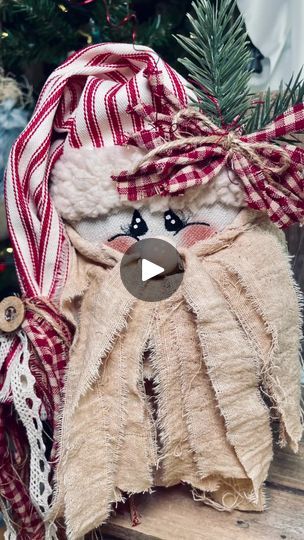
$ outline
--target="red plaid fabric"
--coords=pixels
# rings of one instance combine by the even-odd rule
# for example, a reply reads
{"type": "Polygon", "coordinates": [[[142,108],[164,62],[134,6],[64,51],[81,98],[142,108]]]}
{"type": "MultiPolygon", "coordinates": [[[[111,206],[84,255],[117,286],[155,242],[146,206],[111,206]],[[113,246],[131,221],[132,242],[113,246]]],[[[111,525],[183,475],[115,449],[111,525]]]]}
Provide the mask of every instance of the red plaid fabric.
{"type": "Polygon", "coordinates": [[[145,130],[129,138],[128,143],[150,150],[160,146],[160,150],[152,159],[145,162],[135,171],[123,171],[113,178],[117,183],[117,189],[122,199],[133,201],[156,195],[166,196],[183,194],[185,190],[195,186],[206,185],[226,166],[235,172],[242,183],[248,206],[256,210],[267,212],[270,218],[280,227],[285,227],[296,221],[304,222],[304,186],[302,168],[304,164],[304,149],[288,144],[277,146],[273,141],[304,129],[304,104],[301,103],[289,109],[262,131],[246,135],[219,128],[211,122],[203,123],[195,113],[192,117],[180,115],[178,123],[173,119],[176,112],[176,100],[170,99],[171,113],[159,115],[151,106],[138,105],[136,110],[139,114],[148,115],[155,130],[145,130]],[[186,144],[170,149],[161,147],[164,142],[182,138],[186,144]],[[229,136],[232,132],[236,143],[228,149],[225,142],[229,136]],[[203,137],[207,140],[201,143],[187,142],[190,137],[203,137]],[[283,159],[289,157],[289,165],[283,172],[279,172],[283,159]],[[207,137],[212,137],[213,142],[208,144],[207,137]],[[218,137],[218,142],[214,142],[214,137],[218,137]],[[258,164],[263,161],[263,168],[258,164]],[[252,160],[253,152],[256,159],[252,160]]]}
{"type": "Polygon", "coordinates": [[[29,450],[24,429],[17,422],[12,407],[8,405],[0,404],[0,453],[1,457],[0,474],[0,491],[2,499],[8,510],[15,532],[16,530],[18,540],[43,540],[45,537],[45,530],[44,525],[37,511],[31,502],[28,491],[28,482],[29,450]],[[12,443],[8,446],[8,437],[12,443]]]}
{"type": "Polygon", "coordinates": [[[57,448],[60,412],[63,399],[64,375],[67,363],[68,356],[73,337],[73,327],[58,310],[53,303],[46,299],[40,298],[33,298],[25,300],[26,310],[26,317],[23,323],[23,329],[26,333],[31,346],[31,354],[30,365],[32,373],[36,380],[36,391],[47,413],[47,418],[50,423],[53,434],[53,443],[51,457],[51,461],[55,458],[57,448]]]}

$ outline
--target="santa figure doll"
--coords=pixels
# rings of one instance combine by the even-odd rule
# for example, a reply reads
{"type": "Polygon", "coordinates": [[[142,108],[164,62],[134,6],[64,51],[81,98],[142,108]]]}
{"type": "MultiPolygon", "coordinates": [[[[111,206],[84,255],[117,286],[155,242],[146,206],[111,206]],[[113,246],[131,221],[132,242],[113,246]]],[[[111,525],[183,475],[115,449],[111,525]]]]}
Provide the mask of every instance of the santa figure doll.
{"type": "MultiPolygon", "coordinates": [[[[6,194],[8,221],[23,297],[7,300],[2,313],[7,325],[3,330],[2,403],[13,403],[22,424],[22,437],[29,441],[30,455],[22,493],[27,506],[23,515],[17,498],[10,500],[0,471],[1,501],[12,529],[17,521],[25,532],[23,538],[42,538],[42,527],[46,527],[45,537],[56,538],[56,519],[64,517],[68,539],[80,538],[106,521],[116,503],[136,493],[151,492],[155,487],[187,484],[190,496],[222,510],[263,510],[265,502],[264,484],[273,455],[273,440],[296,451],[301,434],[299,346],[301,333],[300,294],[294,281],[281,227],[304,218],[302,171],[303,150],[290,144],[276,145],[274,140],[304,128],[304,104],[293,106],[263,130],[246,134],[235,126],[217,125],[199,106],[199,99],[183,78],[149,48],[122,44],[99,44],[74,54],[48,78],[30,123],[13,147],[7,171],[6,194]],[[135,295],[124,283],[122,261],[131,248],[140,250],[131,263],[137,268],[141,257],[149,260],[148,240],[162,243],[177,253],[178,265],[146,282],[135,295]],[[151,280],[161,292],[160,297],[144,297],[151,280]],[[53,442],[50,446],[44,434],[47,428],[53,442]]],[[[22,489],[11,471],[17,494],[22,489]]]]}

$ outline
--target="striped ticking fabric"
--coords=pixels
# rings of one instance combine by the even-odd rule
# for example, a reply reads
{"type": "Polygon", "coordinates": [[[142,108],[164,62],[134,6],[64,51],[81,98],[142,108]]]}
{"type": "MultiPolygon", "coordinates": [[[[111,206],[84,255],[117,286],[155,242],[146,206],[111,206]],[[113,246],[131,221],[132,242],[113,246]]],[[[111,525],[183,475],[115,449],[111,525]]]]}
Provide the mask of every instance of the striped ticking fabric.
{"type": "Polygon", "coordinates": [[[184,80],[149,48],[143,47],[138,48],[128,44],[97,44],[74,54],[50,76],[42,91],[31,121],[13,146],[10,156],[5,187],[8,224],[14,251],[16,264],[23,291],[28,296],[42,295],[48,297],[55,296],[59,283],[64,282],[68,263],[68,250],[62,223],[49,197],[48,180],[52,167],[67,146],[78,148],[82,146],[97,147],[125,144],[126,134],[137,132],[148,126],[150,122],[137,113],[133,106],[141,102],[149,103],[161,113],[163,105],[156,88],[152,88],[149,80],[154,73],[158,72],[159,92],[164,85],[176,96],[183,108],[188,102],[184,80]]]}

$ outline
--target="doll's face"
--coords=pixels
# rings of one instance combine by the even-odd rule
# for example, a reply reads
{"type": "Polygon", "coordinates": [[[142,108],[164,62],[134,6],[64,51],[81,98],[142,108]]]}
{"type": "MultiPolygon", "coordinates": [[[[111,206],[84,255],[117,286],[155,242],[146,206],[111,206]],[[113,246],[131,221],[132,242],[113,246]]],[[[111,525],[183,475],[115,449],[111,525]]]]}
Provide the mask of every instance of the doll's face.
{"type": "Polygon", "coordinates": [[[132,205],[119,196],[116,185],[113,181],[113,175],[119,175],[121,171],[133,169],[144,154],[137,147],[127,146],[116,146],[97,149],[68,149],[56,163],[53,170],[51,184],[51,195],[58,212],[78,233],[83,239],[98,246],[106,244],[124,253],[134,242],[149,238],[161,238],[170,242],[177,247],[187,248],[199,241],[206,240],[232,223],[244,204],[244,192],[233,172],[224,167],[210,182],[203,186],[198,185],[188,189],[181,195],[153,196],[138,201],[132,205]]]}
{"type": "Polygon", "coordinates": [[[138,209],[130,208],[125,208],[116,213],[94,219],[84,219],[73,226],[81,236],[90,242],[101,244],[107,244],[118,251],[125,252],[134,242],[148,238],[161,238],[168,241],[177,247],[189,247],[199,241],[205,240],[222,230],[233,221],[240,209],[224,207],[221,203],[203,207],[195,213],[186,210],[173,210],[168,208],[160,212],[152,212],[147,208],[143,207],[138,209]]]}

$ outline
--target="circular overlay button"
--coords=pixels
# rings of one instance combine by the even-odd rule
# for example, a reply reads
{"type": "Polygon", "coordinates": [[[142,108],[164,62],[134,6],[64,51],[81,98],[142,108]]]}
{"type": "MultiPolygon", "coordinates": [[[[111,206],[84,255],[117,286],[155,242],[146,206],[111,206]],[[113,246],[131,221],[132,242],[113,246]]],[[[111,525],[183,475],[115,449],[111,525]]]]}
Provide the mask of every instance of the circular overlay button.
{"type": "Polygon", "coordinates": [[[25,313],[25,308],[23,303],[21,299],[15,296],[10,296],[3,299],[0,303],[0,330],[4,332],[10,333],[18,329],[21,325],[24,319],[25,313]]]}
{"type": "Polygon", "coordinates": [[[144,301],[153,302],[164,300],[170,297],[178,288],[182,282],[184,269],[182,260],[178,252],[169,242],[159,239],[149,238],[137,242],[128,249],[121,260],[120,271],[122,281],[127,290],[136,298],[144,301]]]}

